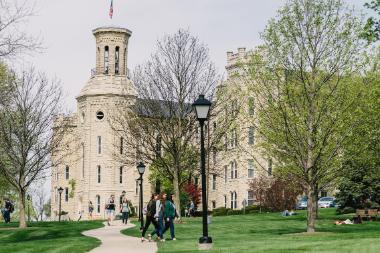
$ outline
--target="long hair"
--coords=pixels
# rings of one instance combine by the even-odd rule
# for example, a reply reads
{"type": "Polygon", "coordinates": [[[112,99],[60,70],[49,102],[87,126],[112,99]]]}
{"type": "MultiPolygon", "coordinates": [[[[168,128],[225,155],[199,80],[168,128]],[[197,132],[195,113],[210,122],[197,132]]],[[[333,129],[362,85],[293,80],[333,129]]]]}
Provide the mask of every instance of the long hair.
{"type": "Polygon", "coordinates": [[[160,197],[160,201],[163,202],[168,198],[163,196],[168,194],[165,193],[167,192],[161,192],[160,197]]]}

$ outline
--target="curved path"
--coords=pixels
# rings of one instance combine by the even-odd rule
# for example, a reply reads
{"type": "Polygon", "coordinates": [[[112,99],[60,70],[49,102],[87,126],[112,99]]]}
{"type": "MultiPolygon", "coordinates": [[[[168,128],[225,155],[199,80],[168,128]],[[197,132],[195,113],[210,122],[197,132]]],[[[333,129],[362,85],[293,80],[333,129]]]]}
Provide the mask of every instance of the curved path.
{"type": "Polygon", "coordinates": [[[121,230],[127,229],[135,226],[132,224],[123,224],[119,221],[113,221],[111,226],[107,226],[106,222],[104,227],[101,228],[82,232],[83,235],[97,238],[103,243],[98,247],[89,252],[93,253],[153,253],[157,251],[157,246],[155,242],[150,243],[146,241],[142,243],[139,238],[133,237],[128,236],[121,234],[121,230]]]}

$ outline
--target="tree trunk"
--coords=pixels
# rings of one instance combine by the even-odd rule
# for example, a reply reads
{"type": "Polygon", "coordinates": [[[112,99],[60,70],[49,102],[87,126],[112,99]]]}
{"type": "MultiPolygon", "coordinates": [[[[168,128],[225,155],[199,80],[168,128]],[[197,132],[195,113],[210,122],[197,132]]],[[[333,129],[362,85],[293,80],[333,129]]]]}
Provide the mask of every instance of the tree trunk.
{"type": "Polygon", "coordinates": [[[307,210],[307,232],[309,233],[315,232],[315,226],[317,210],[317,194],[313,188],[309,186],[307,188],[308,201],[307,210]]]}
{"type": "Polygon", "coordinates": [[[180,199],[180,190],[179,181],[178,168],[174,174],[173,184],[175,200],[174,203],[176,206],[177,212],[180,220],[181,216],[181,212],[180,199]]]}
{"type": "Polygon", "coordinates": [[[26,218],[25,213],[25,191],[23,190],[19,190],[20,203],[19,204],[19,228],[26,228],[27,226],[26,218]]]}

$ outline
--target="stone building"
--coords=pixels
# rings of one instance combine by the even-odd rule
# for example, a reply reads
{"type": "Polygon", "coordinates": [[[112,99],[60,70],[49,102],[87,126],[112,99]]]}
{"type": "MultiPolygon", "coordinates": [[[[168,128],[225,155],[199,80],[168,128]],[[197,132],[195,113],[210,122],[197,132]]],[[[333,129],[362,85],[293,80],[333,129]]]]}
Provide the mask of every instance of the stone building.
{"type": "MultiPolygon", "coordinates": [[[[57,164],[52,170],[51,193],[52,219],[58,219],[59,199],[58,188],[62,186],[63,190],[61,201],[63,211],[68,212],[68,217],[73,220],[78,219],[82,213],[82,219],[88,219],[88,210],[89,200],[94,204],[94,218],[105,218],[105,204],[110,195],[115,195],[117,207],[123,193],[137,207],[139,202],[138,179],[139,175],[136,168],[136,164],[124,165],[116,158],[115,154],[132,154],[137,152],[123,150],[123,137],[116,137],[109,123],[108,119],[119,106],[127,104],[134,105],[139,101],[133,84],[129,77],[128,68],[128,44],[131,33],[128,29],[112,27],[101,27],[92,31],[96,41],[96,67],[91,72],[91,76],[77,97],[77,112],[71,115],[59,118],[56,124],[63,120],[68,123],[70,131],[65,135],[65,146],[60,150],[60,154],[52,154],[53,163],[57,164]],[[64,157],[58,163],[56,157],[64,157]]],[[[253,204],[254,197],[248,188],[249,181],[263,171],[258,169],[259,166],[267,166],[267,173],[271,174],[271,159],[259,159],[254,161],[251,156],[246,150],[254,150],[255,140],[254,128],[244,119],[249,115],[254,115],[254,98],[244,95],[244,84],[234,82],[234,74],[239,72],[240,64],[247,61],[249,54],[244,48],[239,48],[237,53],[227,52],[227,69],[228,79],[222,84],[227,87],[238,86],[241,91],[239,101],[242,105],[236,116],[236,126],[226,132],[223,150],[213,157],[214,166],[218,172],[209,174],[208,200],[210,209],[223,206],[234,209],[241,209],[245,200],[247,204],[253,204]]],[[[144,175],[144,206],[157,185],[152,185],[148,182],[149,170],[144,175]]]]}
{"type": "MultiPolygon", "coordinates": [[[[76,98],[77,102],[77,112],[65,118],[69,123],[71,131],[65,137],[68,142],[66,149],[69,153],[52,170],[51,194],[52,198],[52,213],[53,219],[57,218],[59,203],[58,187],[64,188],[62,195],[62,210],[68,213],[69,219],[77,219],[82,212],[82,219],[87,219],[89,200],[95,207],[94,214],[95,218],[104,218],[105,203],[112,193],[114,195],[118,206],[122,192],[125,191],[125,196],[130,200],[134,206],[138,206],[138,181],[136,180],[139,176],[135,165],[122,165],[114,157],[115,152],[122,152],[122,140],[115,137],[107,119],[120,103],[134,103],[137,98],[133,85],[128,75],[128,43],[132,32],[124,28],[108,27],[102,27],[92,30],[96,40],[96,68],[91,71],[91,77],[76,98]]],[[[143,185],[149,189],[149,182],[145,180],[143,185]]],[[[149,191],[146,191],[145,200],[149,199],[149,191]]],[[[144,179],[146,179],[148,175],[144,175],[144,179]]],[[[56,156],[53,156],[53,163],[56,156]]]]}

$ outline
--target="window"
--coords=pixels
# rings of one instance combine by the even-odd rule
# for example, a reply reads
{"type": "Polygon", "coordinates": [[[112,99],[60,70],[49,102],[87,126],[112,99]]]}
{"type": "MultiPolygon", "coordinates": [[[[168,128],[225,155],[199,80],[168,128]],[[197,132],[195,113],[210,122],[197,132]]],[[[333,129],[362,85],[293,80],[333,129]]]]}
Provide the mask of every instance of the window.
{"type": "Polygon", "coordinates": [[[101,167],[99,164],[97,167],[97,182],[100,183],[101,183],[101,167]]]}
{"type": "Polygon", "coordinates": [[[115,74],[118,75],[119,73],[119,66],[120,56],[119,49],[118,45],[115,49],[115,74]]]}
{"type": "Polygon", "coordinates": [[[254,143],[254,129],[253,127],[249,127],[248,132],[248,143],[249,145],[253,145],[254,143]]]}
{"type": "Polygon", "coordinates": [[[123,182],[123,169],[122,165],[119,169],[119,183],[122,184],[123,182]]]}
{"type": "Polygon", "coordinates": [[[248,171],[247,175],[248,173],[248,178],[253,178],[254,176],[254,161],[250,159],[249,161],[248,159],[248,171]]]}
{"type": "Polygon", "coordinates": [[[102,120],[104,117],[104,113],[102,111],[98,111],[96,114],[96,118],[99,120],[102,120]]]}
{"type": "Polygon", "coordinates": [[[65,172],[65,176],[66,180],[69,180],[69,166],[66,165],[65,172]]]}
{"type": "Polygon", "coordinates": [[[104,74],[108,74],[109,72],[109,47],[107,46],[105,46],[104,57],[104,74]]]}
{"type": "Polygon", "coordinates": [[[213,164],[216,165],[217,161],[217,151],[216,147],[213,147],[212,150],[213,155],[212,153],[213,160],[212,158],[213,161],[213,164]]]}
{"type": "Polygon", "coordinates": [[[97,212],[98,213],[100,213],[100,205],[101,205],[100,201],[100,197],[98,194],[96,197],[97,212]]]}
{"type": "Polygon", "coordinates": [[[97,146],[98,154],[101,154],[102,150],[102,146],[100,145],[102,145],[102,141],[101,136],[97,136],[97,144],[98,148],[97,146]]]}
{"type": "Polygon", "coordinates": [[[122,137],[120,137],[120,154],[123,154],[123,152],[124,138],[122,137]]]}
{"type": "Polygon", "coordinates": [[[224,195],[224,207],[227,208],[227,195],[224,195]]]}
{"type": "Polygon", "coordinates": [[[139,184],[139,180],[136,180],[135,190],[135,194],[138,195],[139,184]]]}
{"type": "Polygon", "coordinates": [[[233,163],[234,165],[234,178],[237,178],[238,177],[237,164],[236,160],[235,159],[233,163]]]}
{"type": "Polygon", "coordinates": [[[67,186],[65,189],[65,202],[68,202],[69,198],[69,190],[67,186]]]}
{"type": "Polygon", "coordinates": [[[248,206],[253,205],[254,203],[254,192],[252,191],[248,191],[247,193],[247,197],[248,201],[247,202],[248,206]]]}
{"type": "Polygon", "coordinates": [[[212,208],[215,209],[216,207],[216,201],[212,201],[212,208]]]}
{"type": "Polygon", "coordinates": [[[232,180],[234,177],[234,166],[233,162],[230,162],[230,176],[232,180]]]}
{"type": "Polygon", "coordinates": [[[228,171],[228,167],[226,164],[224,167],[224,179],[225,183],[227,183],[228,171]]]}
{"type": "Polygon", "coordinates": [[[271,157],[268,161],[268,176],[272,176],[272,160],[271,157]]]}
{"type": "Polygon", "coordinates": [[[249,115],[254,115],[254,108],[255,110],[254,105],[254,99],[253,97],[249,97],[248,100],[248,111],[249,115]]]}
{"type": "Polygon", "coordinates": [[[237,130],[235,129],[234,128],[231,132],[230,146],[231,148],[235,148],[237,145],[237,130]]]}
{"type": "Polygon", "coordinates": [[[235,192],[231,192],[231,209],[236,209],[237,207],[237,195],[236,190],[235,192]]]}
{"type": "Polygon", "coordinates": [[[216,181],[217,177],[214,173],[212,176],[212,190],[216,190],[216,181]]]}

